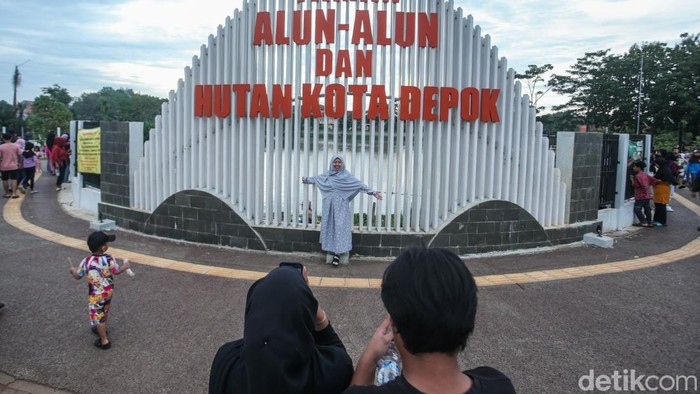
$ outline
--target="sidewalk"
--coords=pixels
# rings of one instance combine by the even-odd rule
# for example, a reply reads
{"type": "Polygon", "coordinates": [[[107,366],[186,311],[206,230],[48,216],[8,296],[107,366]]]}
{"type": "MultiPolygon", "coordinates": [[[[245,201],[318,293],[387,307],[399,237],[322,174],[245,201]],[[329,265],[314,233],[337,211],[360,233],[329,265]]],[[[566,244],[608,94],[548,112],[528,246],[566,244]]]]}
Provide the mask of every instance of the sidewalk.
{"type": "Polygon", "coordinates": [[[0,372],[0,394],[72,394],[69,392],[55,389],[34,383],[21,380],[18,380],[11,376],[0,372]]]}
{"type": "MultiPolygon", "coordinates": [[[[581,243],[556,247],[499,253],[463,256],[474,276],[511,274],[526,271],[533,271],[572,267],[641,258],[679,249],[700,235],[696,229],[699,221],[697,215],[678,202],[673,201],[676,212],[669,213],[670,226],[665,228],[633,228],[607,235],[615,237],[615,246],[611,249],[603,249],[581,243]]],[[[126,230],[115,230],[118,242],[113,246],[122,249],[138,251],[143,254],[173,260],[219,267],[267,272],[277,266],[280,261],[290,260],[301,261],[312,269],[314,275],[333,278],[373,278],[380,279],[386,266],[391,262],[391,258],[353,257],[347,266],[334,267],[324,264],[325,258],[321,253],[298,253],[264,252],[197,244],[149,236],[126,230]]],[[[55,177],[43,176],[38,183],[43,191],[26,197],[22,204],[22,216],[40,227],[83,241],[90,234],[89,222],[93,217],[70,206],[70,190],[63,190],[59,199],[62,203],[60,209],[57,200],[57,192],[51,187],[55,177]]],[[[689,193],[683,191],[678,195],[687,201],[691,198],[689,193]]],[[[700,198],[690,200],[698,211],[700,198]]]]}

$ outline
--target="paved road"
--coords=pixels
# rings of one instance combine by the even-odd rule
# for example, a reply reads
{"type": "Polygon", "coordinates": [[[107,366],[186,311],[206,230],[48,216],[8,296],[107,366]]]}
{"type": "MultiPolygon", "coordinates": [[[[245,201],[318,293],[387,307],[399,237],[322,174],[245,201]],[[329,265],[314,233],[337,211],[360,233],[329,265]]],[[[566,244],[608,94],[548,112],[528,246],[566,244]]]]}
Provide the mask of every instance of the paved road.
{"type": "MultiPolygon", "coordinates": [[[[110,319],[111,351],[95,349],[86,316],[86,282],[75,282],[68,273],[67,257],[79,262],[87,252],[60,246],[15,229],[2,220],[0,224],[0,300],[8,305],[0,313],[0,371],[18,378],[77,393],[104,391],[118,393],[206,393],[210,363],[218,346],[242,335],[244,299],[251,282],[192,274],[144,266],[135,267],[136,278],[116,277],[116,293],[110,319]]],[[[695,257],[654,268],[585,278],[520,285],[481,288],[476,331],[461,359],[465,366],[492,365],[509,375],[520,393],[576,393],[578,378],[593,368],[597,374],[612,374],[614,370],[633,369],[645,374],[700,375],[700,341],[700,261],[695,257]]],[[[533,254],[468,259],[468,265],[477,275],[616,261],[663,252],[686,244],[698,236],[696,215],[676,203],[667,228],[642,230],[618,239],[614,250],[604,250],[583,246],[533,254]]],[[[384,313],[377,289],[317,288],[313,290],[355,361],[384,313]]],[[[117,246],[182,260],[242,268],[268,269],[287,256],[190,245],[143,237],[132,233],[118,232],[117,246]]],[[[39,193],[23,201],[23,216],[44,227],[81,238],[89,234],[87,223],[66,215],[59,207],[47,175],[39,181],[39,193]]],[[[350,267],[335,269],[322,265],[320,256],[304,256],[313,274],[320,275],[379,277],[387,263],[386,259],[354,261],[350,267]]]]}

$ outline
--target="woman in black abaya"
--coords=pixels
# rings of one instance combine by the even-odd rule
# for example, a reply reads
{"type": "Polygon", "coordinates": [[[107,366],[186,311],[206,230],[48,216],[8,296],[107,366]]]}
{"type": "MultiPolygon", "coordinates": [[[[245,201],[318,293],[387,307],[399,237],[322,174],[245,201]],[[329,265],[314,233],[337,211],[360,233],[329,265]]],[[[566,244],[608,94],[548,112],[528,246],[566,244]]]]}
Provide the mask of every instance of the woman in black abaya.
{"type": "Polygon", "coordinates": [[[273,270],[265,277],[255,282],[248,291],[246,306],[243,338],[223,345],[218,351],[213,362],[210,375],[209,393],[340,393],[349,385],[353,372],[352,362],[343,344],[331,326],[325,312],[320,308],[307,283],[305,266],[302,273],[291,267],[283,266],[273,270]]]}

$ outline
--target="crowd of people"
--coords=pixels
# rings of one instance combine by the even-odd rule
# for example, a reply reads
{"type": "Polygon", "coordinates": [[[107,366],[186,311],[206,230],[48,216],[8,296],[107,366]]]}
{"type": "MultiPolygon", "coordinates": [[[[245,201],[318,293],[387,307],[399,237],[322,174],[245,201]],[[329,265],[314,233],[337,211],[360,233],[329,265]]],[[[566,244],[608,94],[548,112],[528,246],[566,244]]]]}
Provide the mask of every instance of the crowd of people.
{"type": "Polygon", "coordinates": [[[19,193],[36,193],[34,182],[37,173],[42,172],[42,159],[46,158],[47,170],[49,174],[57,176],[56,185],[56,190],[61,191],[63,183],[70,183],[70,158],[71,152],[69,138],[67,133],[57,137],[55,132],[49,132],[42,150],[38,144],[9,133],[3,134],[0,146],[0,172],[2,173],[3,193],[3,198],[19,198],[19,193]]]}
{"type": "Polygon", "coordinates": [[[670,200],[677,188],[690,188],[693,197],[697,196],[700,191],[700,149],[696,149],[691,153],[683,154],[677,147],[670,152],[664,149],[656,150],[649,172],[646,172],[646,164],[642,161],[635,161],[632,165],[631,183],[634,188],[634,213],[638,221],[635,225],[643,227],[663,227],[668,225],[667,213],[674,211],[670,204],[670,200]],[[653,217],[651,211],[650,200],[654,202],[653,217]]]}

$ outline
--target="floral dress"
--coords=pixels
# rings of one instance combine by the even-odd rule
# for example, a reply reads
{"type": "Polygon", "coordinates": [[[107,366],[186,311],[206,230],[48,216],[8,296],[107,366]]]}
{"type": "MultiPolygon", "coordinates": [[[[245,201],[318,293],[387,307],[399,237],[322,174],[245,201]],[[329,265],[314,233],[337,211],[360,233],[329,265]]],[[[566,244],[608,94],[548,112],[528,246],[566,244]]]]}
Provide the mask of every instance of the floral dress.
{"type": "Polygon", "coordinates": [[[87,275],[89,295],[89,317],[92,325],[95,326],[98,324],[106,322],[114,289],[112,274],[116,272],[119,268],[115,259],[109,254],[102,255],[91,255],[82,260],[76,274],[82,277],[87,275]]]}

